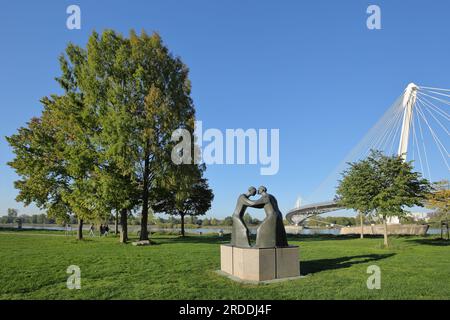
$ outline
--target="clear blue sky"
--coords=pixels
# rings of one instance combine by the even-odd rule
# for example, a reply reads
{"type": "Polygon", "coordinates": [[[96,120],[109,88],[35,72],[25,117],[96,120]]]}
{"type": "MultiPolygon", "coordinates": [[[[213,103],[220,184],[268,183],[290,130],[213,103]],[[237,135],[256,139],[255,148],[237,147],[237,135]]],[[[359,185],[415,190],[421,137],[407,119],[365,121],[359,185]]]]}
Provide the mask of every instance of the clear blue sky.
{"type": "Polygon", "coordinates": [[[4,214],[9,207],[17,208],[23,213],[36,213],[37,208],[24,208],[14,201],[17,192],[12,185],[17,176],[6,164],[13,156],[3,136],[12,134],[32,117],[40,114],[39,98],[60,91],[54,78],[59,75],[57,58],[69,41],[84,46],[91,32],[111,28],[127,35],[129,29],[158,31],[173,53],[180,56],[189,67],[193,88],[193,97],[199,118],[207,128],[280,128],[280,170],[276,176],[260,176],[258,166],[210,166],[206,172],[216,196],[209,216],[223,217],[232,213],[236,197],[250,185],[264,185],[277,197],[283,213],[293,207],[298,196],[308,197],[384,112],[409,82],[450,89],[450,34],[450,1],[256,1],[198,1],[24,1],[2,1],[0,13],[0,36],[2,43],[0,53],[0,213],[4,214]],[[80,5],[82,14],[82,30],[67,30],[66,25],[66,7],[71,4],[80,5]],[[380,5],[382,14],[382,30],[368,30],[366,26],[366,9],[371,4],[380,5]]]}

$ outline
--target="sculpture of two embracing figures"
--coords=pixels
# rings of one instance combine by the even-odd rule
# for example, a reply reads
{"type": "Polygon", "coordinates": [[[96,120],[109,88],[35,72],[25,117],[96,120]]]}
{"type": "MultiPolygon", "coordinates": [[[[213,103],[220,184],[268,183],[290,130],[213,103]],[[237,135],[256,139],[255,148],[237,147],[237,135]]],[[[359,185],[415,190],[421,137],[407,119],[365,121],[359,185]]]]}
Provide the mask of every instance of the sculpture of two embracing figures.
{"type": "Polygon", "coordinates": [[[284,227],[282,214],[279,209],[277,201],[275,197],[267,192],[267,188],[263,186],[258,188],[258,193],[261,197],[256,200],[251,200],[250,197],[256,195],[256,188],[252,187],[249,188],[247,193],[240,195],[237,201],[237,205],[232,217],[233,221],[231,244],[238,247],[251,247],[250,242],[249,231],[243,219],[247,207],[260,208],[264,208],[266,216],[264,220],[258,228],[257,233],[255,248],[287,247],[288,245],[285,228],[284,227]]]}

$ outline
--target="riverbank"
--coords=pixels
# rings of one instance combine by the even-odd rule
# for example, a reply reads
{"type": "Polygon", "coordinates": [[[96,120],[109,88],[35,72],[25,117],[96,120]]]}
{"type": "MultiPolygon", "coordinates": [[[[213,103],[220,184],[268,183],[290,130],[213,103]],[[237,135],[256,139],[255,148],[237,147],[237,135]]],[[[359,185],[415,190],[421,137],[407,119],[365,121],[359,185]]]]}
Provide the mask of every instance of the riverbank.
{"type": "MultiPolygon", "coordinates": [[[[360,227],[340,228],[300,228],[293,226],[286,226],[286,230],[287,234],[296,235],[328,235],[351,234],[360,234],[360,227]]],[[[221,230],[225,234],[231,234],[231,227],[227,226],[207,226],[209,227],[187,228],[185,229],[186,233],[195,235],[210,234],[219,234],[221,230]]],[[[50,225],[38,224],[25,224],[21,227],[25,230],[37,230],[66,231],[65,227],[54,224],[50,225]]],[[[148,227],[151,233],[164,233],[178,235],[181,231],[181,227],[173,228],[163,228],[153,225],[149,225],[148,227]]],[[[0,230],[17,230],[17,224],[0,224],[0,230]]],[[[129,234],[136,235],[140,229],[140,225],[129,225],[128,230],[129,234]]],[[[437,228],[428,228],[425,234],[432,235],[439,235],[441,231],[437,228]]],[[[377,234],[372,232],[371,226],[365,226],[365,234],[377,234]]],[[[257,226],[250,226],[250,231],[252,235],[256,235],[257,226]]],[[[75,234],[76,230],[76,226],[72,226],[68,231],[71,233],[75,234]]],[[[84,225],[84,232],[89,232],[90,225],[84,225]]],[[[114,232],[114,225],[109,225],[110,233],[114,232]]],[[[96,234],[98,235],[99,231],[97,229],[96,234]]]]}

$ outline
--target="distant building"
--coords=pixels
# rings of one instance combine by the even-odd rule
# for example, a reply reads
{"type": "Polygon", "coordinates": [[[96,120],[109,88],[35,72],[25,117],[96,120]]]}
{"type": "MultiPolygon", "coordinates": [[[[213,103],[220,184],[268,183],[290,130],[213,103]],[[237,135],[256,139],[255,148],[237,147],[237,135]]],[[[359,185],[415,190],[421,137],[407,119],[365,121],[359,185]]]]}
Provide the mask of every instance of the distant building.
{"type": "Polygon", "coordinates": [[[396,224],[400,224],[400,221],[398,217],[394,216],[392,217],[388,217],[387,220],[387,224],[389,225],[396,224]]]}
{"type": "MultiPolygon", "coordinates": [[[[407,215],[407,217],[413,218],[414,221],[424,221],[428,222],[429,218],[426,212],[408,212],[407,215]]],[[[400,220],[399,218],[394,216],[395,217],[388,217],[387,222],[388,225],[401,224],[400,220]]]]}

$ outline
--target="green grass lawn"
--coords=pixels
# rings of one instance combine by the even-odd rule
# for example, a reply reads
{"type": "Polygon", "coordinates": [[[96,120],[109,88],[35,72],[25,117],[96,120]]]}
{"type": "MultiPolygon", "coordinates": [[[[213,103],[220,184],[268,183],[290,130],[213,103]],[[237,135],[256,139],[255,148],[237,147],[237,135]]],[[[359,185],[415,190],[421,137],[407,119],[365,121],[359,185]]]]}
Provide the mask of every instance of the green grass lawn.
{"type": "Polygon", "coordinates": [[[450,299],[450,242],[428,237],[391,237],[391,249],[381,249],[382,238],[370,238],[361,240],[356,237],[342,236],[308,236],[290,237],[290,244],[300,245],[301,274],[306,277],[286,282],[257,285],[236,283],[215,273],[220,267],[219,245],[228,241],[214,236],[189,236],[183,239],[176,236],[156,235],[152,237],[154,245],[145,247],[118,244],[117,238],[88,238],[82,241],[78,241],[59,232],[37,232],[32,230],[16,232],[10,231],[0,231],[0,299],[450,299]],[[81,269],[81,290],[69,290],[66,286],[67,277],[66,270],[69,265],[78,265],[81,269]],[[367,268],[370,264],[381,267],[381,290],[367,290],[367,268]]]}

